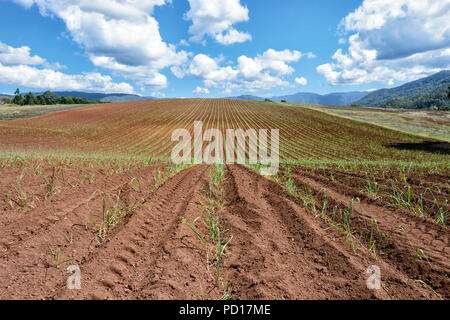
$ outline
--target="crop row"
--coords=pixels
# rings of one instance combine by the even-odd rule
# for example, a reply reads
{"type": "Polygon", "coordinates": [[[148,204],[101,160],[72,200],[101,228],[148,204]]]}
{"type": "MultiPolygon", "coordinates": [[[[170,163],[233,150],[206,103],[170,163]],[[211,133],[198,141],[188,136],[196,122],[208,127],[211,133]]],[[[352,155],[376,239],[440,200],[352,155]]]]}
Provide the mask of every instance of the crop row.
{"type": "Polygon", "coordinates": [[[417,150],[407,150],[395,147],[404,143],[419,144],[425,142],[421,138],[378,127],[333,116],[306,108],[288,106],[274,103],[216,99],[207,100],[193,99],[145,101],[102,105],[60,112],[36,118],[4,122],[0,122],[0,151],[48,150],[64,152],[95,153],[134,156],[168,158],[175,143],[171,141],[171,134],[176,129],[186,129],[193,135],[194,121],[202,121],[204,130],[215,128],[221,130],[225,136],[226,129],[280,129],[280,158],[285,161],[314,160],[334,161],[369,160],[388,160],[435,162],[448,162],[448,155],[417,150]]]}

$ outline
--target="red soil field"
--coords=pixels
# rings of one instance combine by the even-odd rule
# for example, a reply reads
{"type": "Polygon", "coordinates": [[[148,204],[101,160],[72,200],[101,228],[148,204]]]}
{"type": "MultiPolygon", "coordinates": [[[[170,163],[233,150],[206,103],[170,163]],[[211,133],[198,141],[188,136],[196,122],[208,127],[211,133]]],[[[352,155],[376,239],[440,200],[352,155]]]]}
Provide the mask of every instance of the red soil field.
{"type": "Polygon", "coordinates": [[[157,100],[94,106],[61,112],[30,119],[0,122],[0,213],[0,299],[251,299],[449,299],[450,246],[447,222],[449,186],[448,155],[424,150],[393,149],[392,144],[421,144],[421,138],[320,113],[315,111],[276,104],[233,100],[157,100]],[[173,129],[182,128],[192,129],[194,120],[203,120],[206,128],[251,128],[280,129],[281,156],[285,161],[276,176],[262,177],[255,168],[241,165],[211,166],[204,164],[180,167],[165,161],[144,158],[168,157],[173,146],[169,139],[173,129]],[[67,268],[73,264],[81,270],[81,290],[72,290],[67,287],[67,268]],[[381,273],[381,289],[373,290],[367,286],[369,266],[377,266],[381,273]],[[209,237],[207,218],[212,215],[220,227],[220,240],[209,237]],[[399,160],[412,162],[408,168],[395,163],[399,160]],[[319,161],[310,165],[294,163],[304,160],[319,161]],[[340,160],[364,162],[342,164],[340,160]],[[368,164],[364,160],[380,161],[368,164]]]}
{"type": "Polygon", "coordinates": [[[289,160],[307,159],[318,160],[378,160],[382,159],[411,160],[421,159],[434,160],[428,153],[416,152],[412,153],[400,152],[389,146],[404,143],[422,143],[423,139],[374,126],[343,119],[308,109],[285,106],[277,104],[235,100],[180,99],[178,100],[156,100],[99,105],[58,112],[34,118],[0,122],[0,150],[15,150],[88,153],[160,157],[167,158],[175,144],[170,138],[173,131],[180,128],[187,129],[193,134],[193,121],[202,121],[204,129],[217,128],[225,132],[225,129],[280,129],[280,155],[282,159],[289,160]]]}

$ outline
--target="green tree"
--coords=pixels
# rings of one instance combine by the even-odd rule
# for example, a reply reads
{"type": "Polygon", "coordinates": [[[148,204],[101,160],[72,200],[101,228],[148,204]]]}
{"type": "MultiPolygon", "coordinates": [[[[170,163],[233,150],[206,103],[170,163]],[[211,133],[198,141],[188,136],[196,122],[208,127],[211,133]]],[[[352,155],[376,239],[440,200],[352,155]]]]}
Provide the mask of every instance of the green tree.
{"type": "Polygon", "coordinates": [[[58,96],[57,102],[58,100],[58,104],[67,104],[67,101],[65,97],[64,96],[60,96],[59,98],[58,96]]]}
{"type": "Polygon", "coordinates": [[[73,98],[69,96],[70,97],[66,97],[65,101],[67,101],[64,103],[69,104],[74,104],[74,102],[73,98]]]}
{"type": "Polygon", "coordinates": [[[37,102],[37,100],[35,96],[30,92],[28,93],[26,93],[23,100],[24,100],[24,105],[35,105],[37,102]]]}
{"type": "Polygon", "coordinates": [[[12,101],[13,100],[7,97],[2,97],[1,99],[0,97],[0,102],[1,100],[0,104],[10,104],[12,101]]]}
{"type": "Polygon", "coordinates": [[[46,104],[45,97],[44,99],[43,95],[40,95],[36,97],[36,103],[39,105],[44,105],[46,104]]]}
{"type": "Polygon", "coordinates": [[[45,91],[43,95],[43,98],[45,102],[44,104],[49,105],[53,105],[58,103],[58,98],[54,93],[50,91],[45,91]]]}
{"type": "Polygon", "coordinates": [[[20,95],[20,90],[17,88],[14,94],[15,94],[15,97],[13,99],[13,103],[17,105],[22,105],[24,104],[24,100],[21,94],[20,95]]]}
{"type": "Polygon", "coordinates": [[[73,97],[73,100],[75,104],[88,104],[90,103],[87,99],[78,97],[73,97]]]}

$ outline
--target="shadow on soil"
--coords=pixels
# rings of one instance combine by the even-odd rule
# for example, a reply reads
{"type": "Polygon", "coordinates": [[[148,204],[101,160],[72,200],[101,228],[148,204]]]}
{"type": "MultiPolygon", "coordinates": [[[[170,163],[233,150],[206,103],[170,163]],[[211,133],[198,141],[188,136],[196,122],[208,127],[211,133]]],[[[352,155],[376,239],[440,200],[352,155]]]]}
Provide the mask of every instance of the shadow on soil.
{"type": "Polygon", "coordinates": [[[389,147],[394,148],[400,150],[425,151],[428,152],[450,155],[450,143],[444,142],[434,142],[426,141],[422,143],[403,143],[387,145],[386,147],[389,147]]]}

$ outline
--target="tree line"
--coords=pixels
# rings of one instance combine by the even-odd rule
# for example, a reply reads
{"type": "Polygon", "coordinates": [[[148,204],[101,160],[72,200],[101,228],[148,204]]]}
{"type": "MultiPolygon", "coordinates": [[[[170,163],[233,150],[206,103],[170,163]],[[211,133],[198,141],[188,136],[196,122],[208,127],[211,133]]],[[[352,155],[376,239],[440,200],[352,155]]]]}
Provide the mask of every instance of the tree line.
{"type": "Polygon", "coordinates": [[[104,102],[98,100],[92,101],[88,100],[84,98],[76,97],[67,97],[61,96],[59,97],[54,93],[50,91],[45,91],[43,94],[35,96],[34,94],[30,92],[24,94],[17,89],[14,94],[16,95],[12,98],[5,97],[1,98],[1,101],[6,104],[13,104],[22,106],[27,105],[45,105],[68,104],[99,104],[104,102]]]}

